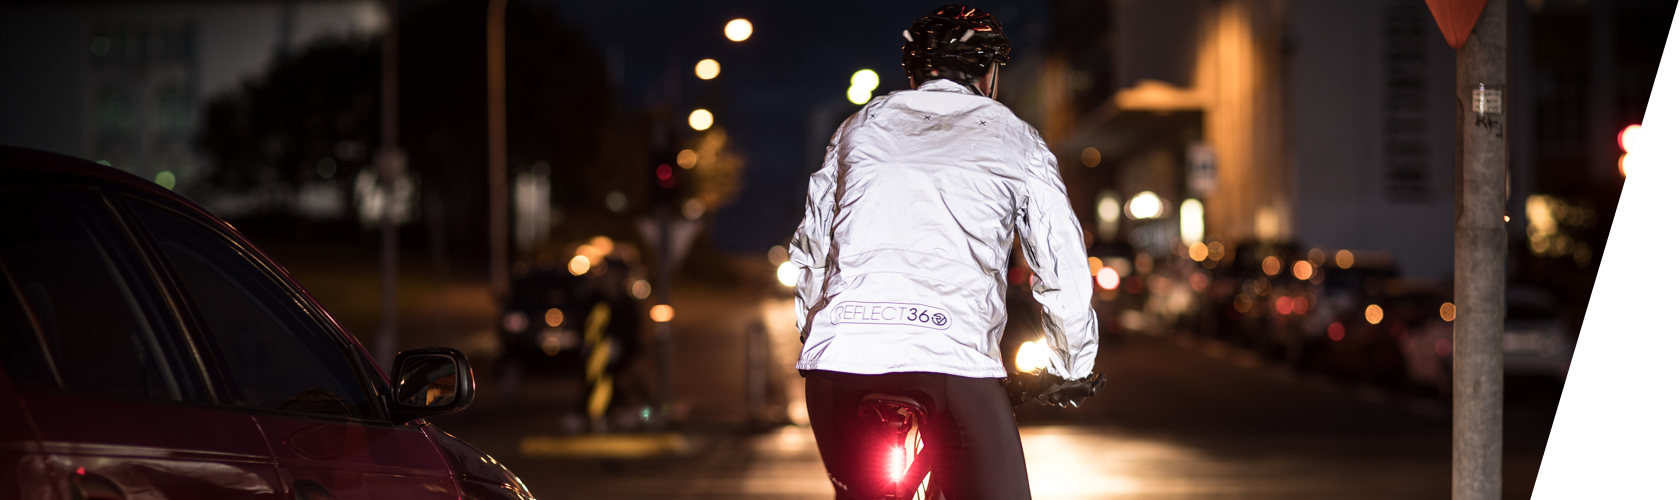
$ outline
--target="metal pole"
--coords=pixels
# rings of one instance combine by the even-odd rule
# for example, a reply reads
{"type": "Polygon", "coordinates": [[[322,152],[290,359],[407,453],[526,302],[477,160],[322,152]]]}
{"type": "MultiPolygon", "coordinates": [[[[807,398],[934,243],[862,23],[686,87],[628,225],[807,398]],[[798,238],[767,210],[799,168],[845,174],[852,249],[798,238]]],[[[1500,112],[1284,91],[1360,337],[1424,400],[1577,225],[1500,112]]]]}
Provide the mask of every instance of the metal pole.
{"type": "Polygon", "coordinates": [[[389,363],[394,359],[398,342],[397,337],[398,233],[395,219],[395,183],[406,167],[398,140],[398,0],[384,0],[389,24],[382,42],[382,82],[381,95],[382,145],[376,159],[382,202],[380,221],[381,243],[381,321],[375,344],[375,354],[380,363],[389,363]]]}
{"type": "MultiPolygon", "coordinates": [[[[672,272],[671,218],[672,214],[671,202],[665,201],[659,206],[657,216],[659,225],[657,303],[667,305],[671,304],[672,272]]],[[[655,336],[659,346],[659,357],[660,397],[661,412],[666,418],[662,421],[668,424],[672,418],[673,390],[673,351],[671,321],[657,322],[655,336]]]]}
{"type": "Polygon", "coordinates": [[[745,405],[748,411],[748,425],[757,428],[762,422],[766,413],[764,409],[768,392],[767,385],[767,375],[768,341],[765,325],[756,321],[747,325],[745,333],[746,352],[745,383],[746,390],[745,405]]]}
{"type": "Polygon", "coordinates": [[[490,0],[488,9],[487,38],[489,121],[489,214],[490,290],[493,297],[500,301],[509,291],[507,236],[507,169],[505,67],[505,19],[507,0],[490,0]]]}
{"type": "Polygon", "coordinates": [[[1507,0],[1489,0],[1465,44],[1457,51],[1457,82],[1459,146],[1455,238],[1454,300],[1457,310],[1454,326],[1453,405],[1453,462],[1452,483],[1454,500],[1495,500],[1501,497],[1502,463],[1503,351],[1506,233],[1504,217],[1507,194],[1507,154],[1503,113],[1507,68],[1507,0]]]}

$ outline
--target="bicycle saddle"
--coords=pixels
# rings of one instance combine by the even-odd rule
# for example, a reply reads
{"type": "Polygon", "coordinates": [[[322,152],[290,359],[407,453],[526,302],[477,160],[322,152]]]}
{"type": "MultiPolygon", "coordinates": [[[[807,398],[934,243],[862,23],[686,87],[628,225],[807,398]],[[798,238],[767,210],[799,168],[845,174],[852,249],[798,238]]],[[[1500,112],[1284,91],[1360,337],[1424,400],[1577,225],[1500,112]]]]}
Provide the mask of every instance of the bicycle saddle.
{"type": "Polygon", "coordinates": [[[883,423],[898,430],[906,430],[910,425],[911,417],[922,419],[926,413],[924,406],[912,398],[900,395],[881,393],[872,393],[863,397],[859,405],[859,417],[875,416],[883,423]]]}

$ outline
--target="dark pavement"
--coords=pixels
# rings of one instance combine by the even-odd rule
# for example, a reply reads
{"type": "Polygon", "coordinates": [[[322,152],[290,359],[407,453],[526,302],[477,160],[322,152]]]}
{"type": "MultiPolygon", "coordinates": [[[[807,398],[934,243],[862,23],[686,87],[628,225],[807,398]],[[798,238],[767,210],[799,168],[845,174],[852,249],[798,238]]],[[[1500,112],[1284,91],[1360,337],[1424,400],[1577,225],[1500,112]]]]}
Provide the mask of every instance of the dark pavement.
{"type": "MultiPolygon", "coordinates": [[[[1018,412],[1036,498],[1446,498],[1450,487],[1450,424],[1446,402],[1408,391],[1351,385],[1277,368],[1244,351],[1185,337],[1106,337],[1097,367],[1110,375],[1109,389],[1080,409],[1025,408],[1018,412]]],[[[743,307],[731,313],[719,303],[714,311],[728,314],[678,341],[678,400],[686,415],[671,434],[633,433],[604,438],[565,436],[558,426],[566,407],[532,400],[515,407],[494,403],[440,420],[439,425],[494,454],[520,475],[540,498],[650,499],[655,498],[831,498],[808,428],[789,425],[751,433],[745,423],[744,358],[739,325],[757,319],[743,307]],[[667,443],[643,458],[589,458],[590,445],[559,456],[529,446],[532,438],[593,441],[602,456],[624,447],[600,439],[667,443]]],[[[1543,401],[1513,403],[1507,431],[1506,498],[1527,498],[1538,464],[1551,414],[1543,401]]],[[[782,302],[772,300],[764,310],[773,315],[782,302]]]]}

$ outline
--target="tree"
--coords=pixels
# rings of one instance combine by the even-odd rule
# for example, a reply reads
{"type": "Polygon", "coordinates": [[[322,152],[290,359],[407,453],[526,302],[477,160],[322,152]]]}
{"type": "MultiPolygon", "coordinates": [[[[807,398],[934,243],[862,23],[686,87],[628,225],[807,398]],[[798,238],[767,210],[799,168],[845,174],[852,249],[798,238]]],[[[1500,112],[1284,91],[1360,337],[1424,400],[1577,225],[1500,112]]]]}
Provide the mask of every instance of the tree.
{"type": "MultiPolygon", "coordinates": [[[[293,188],[316,173],[323,159],[333,160],[337,182],[347,182],[358,170],[370,168],[379,137],[379,43],[377,39],[332,39],[280,59],[268,72],[208,104],[200,141],[211,160],[210,182],[218,188],[236,191],[293,188]]],[[[487,203],[486,4],[479,0],[428,2],[404,11],[401,20],[399,129],[410,172],[419,178],[423,198],[435,197],[424,217],[439,217],[452,245],[483,251],[487,203]]],[[[614,120],[616,93],[607,79],[605,65],[578,32],[565,25],[550,7],[516,1],[507,7],[508,113],[510,176],[539,162],[549,164],[555,201],[566,210],[600,205],[606,193],[615,189],[633,193],[637,178],[617,175],[600,167],[623,162],[601,157],[604,136],[610,132],[633,133],[636,121],[614,120]]]]}

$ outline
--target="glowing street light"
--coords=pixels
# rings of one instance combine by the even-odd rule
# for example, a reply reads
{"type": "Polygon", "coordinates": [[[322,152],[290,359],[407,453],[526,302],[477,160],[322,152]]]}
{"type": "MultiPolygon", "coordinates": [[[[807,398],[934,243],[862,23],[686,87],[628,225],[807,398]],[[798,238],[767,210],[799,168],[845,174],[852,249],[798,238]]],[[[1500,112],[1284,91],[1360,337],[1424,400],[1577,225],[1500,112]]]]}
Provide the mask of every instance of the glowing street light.
{"type": "Polygon", "coordinates": [[[1154,193],[1150,191],[1143,191],[1134,196],[1127,204],[1128,215],[1135,219],[1147,219],[1156,218],[1162,215],[1163,209],[1162,200],[1154,193]]]}
{"type": "Polygon", "coordinates": [[[694,70],[697,77],[703,80],[710,80],[717,77],[721,71],[721,66],[715,59],[703,59],[697,63],[694,70]]]}
{"type": "Polygon", "coordinates": [[[728,22],[725,27],[725,35],[730,41],[740,42],[749,38],[753,31],[752,23],[745,19],[735,19],[728,22]]]}
{"type": "Polygon", "coordinates": [[[1100,200],[1097,207],[1097,211],[1100,221],[1107,223],[1112,223],[1118,220],[1121,213],[1121,207],[1118,201],[1112,196],[1105,195],[1100,200]]]}
{"type": "Polygon", "coordinates": [[[847,99],[854,104],[862,105],[867,102],[872,96],[872,91],[879,87],[880,80],[879,75],[875,72],[869,69],[863,69],[854,73],[851,78],[851,85],[847,91],[847,99]]]}
{"type": "Polygon", "coordinates": [[[696,109],[689,115],[688,122],[693,129],[699,131],[703,131],[708,129],[713,125],[714,119],[712,114],[707,109],[696,109]]]}
{"type": "Polygon", "coordinates": [[[877,73],[869,69],[863,69],[854,73],[851,78],[851,86],[862,88],[866,90],[872,91],[878,87],[880,80],[877,73]]]}
{"type": "Polygon", "coordinates": [[[649,314],[651,320],[660,323],[670,322],[674,317],[674,307],[664,304],[659,304],[651,307],[649,314]]]}
{"type": "Polygon", "coordinates": [[[1181,238],[1184,242],[1193,244],[1202,242],[1205,231],[1204,212],[1202,203],[1198,200],[1191,198],[1184,201],[1181,205],[1180,212],[1180,230],[1181,238]]]}

